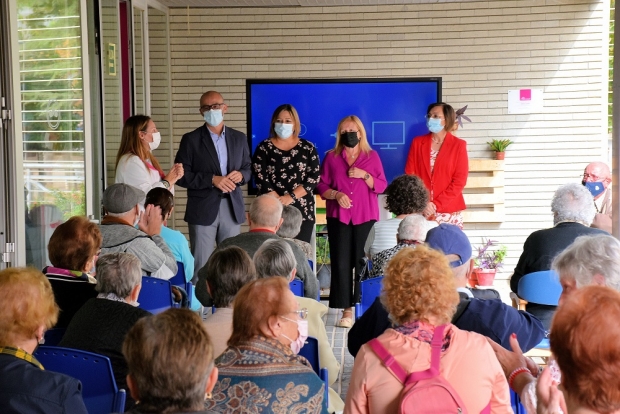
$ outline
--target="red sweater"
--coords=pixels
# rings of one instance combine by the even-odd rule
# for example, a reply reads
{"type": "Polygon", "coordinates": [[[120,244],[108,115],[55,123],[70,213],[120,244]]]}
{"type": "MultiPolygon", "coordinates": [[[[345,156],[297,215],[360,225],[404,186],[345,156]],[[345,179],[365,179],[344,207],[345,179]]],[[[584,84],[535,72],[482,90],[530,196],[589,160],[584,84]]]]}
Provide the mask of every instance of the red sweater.
{"type": "Polygon", "coordinates": [[[435,162],[434,170],[432,175],[430,165],[431,133],[414,138],[410,148],[405,168],[405,173],[418,175],[424,182],[429,192],[430,200],[435,203],[438,213],[451,213],[460,211],[466,208],[462,192],[468,178],[468,159],[466,142],[448,133],[447,134],[435,162]]]}

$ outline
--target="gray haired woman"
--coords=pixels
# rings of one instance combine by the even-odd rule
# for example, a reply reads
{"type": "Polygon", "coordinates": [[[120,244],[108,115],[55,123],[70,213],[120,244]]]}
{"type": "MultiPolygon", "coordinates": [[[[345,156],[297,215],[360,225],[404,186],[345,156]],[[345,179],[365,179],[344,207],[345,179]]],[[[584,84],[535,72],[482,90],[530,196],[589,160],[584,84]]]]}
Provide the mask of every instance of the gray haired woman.
{"type": "MultiPolygon", "coordinates": [[[[112,253],[100,256],[96,264],[97,270],[97,286],[98,296],[87,301],[72,319],[59,345],[65,347],[83,350],[107,356],[111,361],[114,374],[118,388],[127,390],[126,378],[128,371],[127,364],[122,353],[122,344],[127,333],[140,318],[150,315],[150,313],[137,307],[137,300],[141,287],[142,273],[140,260],[134,255],[127,253],[112,253]]],[[[133,401],[128,395],[126,408],[133,406],[133,401]]]]}
{"type": "Polygon", "coordinates": [[[303,218],[301,212],[295,207],[288,205],[284,205],[281,216],[283,220],[281,225],[276,234],[281,237],[291,241],[298,245],[305,255],[308,260],[313,260],[313,253],[312,246],[308,242],[294,238],[299,234],[302,224],[303,218]]]}

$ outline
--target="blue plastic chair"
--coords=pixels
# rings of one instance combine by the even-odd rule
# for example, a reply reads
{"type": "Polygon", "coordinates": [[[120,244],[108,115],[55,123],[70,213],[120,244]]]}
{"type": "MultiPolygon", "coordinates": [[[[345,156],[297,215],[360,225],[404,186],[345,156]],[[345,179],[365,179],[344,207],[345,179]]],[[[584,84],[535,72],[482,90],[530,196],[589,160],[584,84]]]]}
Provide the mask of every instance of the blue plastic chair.
{"type": "Polygon", "coordinates": [[[308,259],[308,263],[312,271],[313,270],[314,272],[314,264],[312,260],[308,259]]]}
{"type": "Polygon", "coordinates": [[[549,270],[530,273],[525,275],[519,280],[517,292],[519,297],[529,302],[545,305],[553,306],[557,306],[562,290],[558,274],[554,271],[549,270]]]}
{"type": "Polygon", "coordinates": [[[44,335],[45,345],[50,346],[56,346],[61,340],[64,335],[66,329],[62,328],[54,328],[47,330],[44,335]]]}
{"type": "Polygon", "coordinates": [[[520,399],[517,393],[511,389],[510,391],[511,401],[511,406],[513,410],[514,414],[527,414],[527,413],[520,401],[520,399]]]}
{"type": "Polygon", "coordinates": [[[303,297],[304,295],[304,283],[300,280],[296,279],[289,283],[290,289],[295,296],[303,297]]]}
{"type": "Polygon", "coordinates": [[[111,412],[124,412],[125,407],[126,393],[123,389],[119,390],[115,381],[110,361],[108,357],[89,352],[67,348],[42,345],[33,354],[46,370],[65,374],[81,381],[82,385],[82,395],[85,406],[90,414],[107,414],[111,412]]]}
{"type": "Polygon", "coordinates": [[[160,313],[174,306],[171,293],[171,285],[170,281],[146,276],[142,276],[142,285],[138,299],[139,307],[154,314],[160,313]]]}
{"type": "Polygon", "coordinates": [[[309,362],[315,372],[321,379],[325,385],[325,394],[324,398],[327,405],[329,395],[328,390],[329,386],[328,379],[328,373],[327,368],[320,368],[318,339],[312,337],[308,337],[304,345],[301,349],[298,355],[305,357],[309,362]]]}
{"type": "MultiPolygon", "coordinates": [[[[534,303],[552,306],[557,306],[562,290],[558,274],[554,271],[548,270],[546,271],[533,272],[525,275],[519,280],[518,287],[518,296],[526,301],[534,303]]],[[[526,354],[532,356],[538,356],[545,358],[550,347],[548,338],[543,338],[541,342],[526,354]],[[543,353],[538,355],[541,351],[543,353]]]]}
{"type": "Polygon", "coordinates": [[[356,320],[360,318],[365,311],[371,306],[380,293],[382,288],[382,284],[383,276],[367,279],[360,282],[360,302],[355,304],[355,316],[356,320]]]}
{"type": "Polygon", "coordinates": [[[183,262],[177,262],[178,270],[176,275],[169,279],[171,285],[183,288],[187,294],[187,297],[189,304],[190,309],[192,305],[192,300],[194,287],[191,281],[186,281],[186,277],[183,262]]]}

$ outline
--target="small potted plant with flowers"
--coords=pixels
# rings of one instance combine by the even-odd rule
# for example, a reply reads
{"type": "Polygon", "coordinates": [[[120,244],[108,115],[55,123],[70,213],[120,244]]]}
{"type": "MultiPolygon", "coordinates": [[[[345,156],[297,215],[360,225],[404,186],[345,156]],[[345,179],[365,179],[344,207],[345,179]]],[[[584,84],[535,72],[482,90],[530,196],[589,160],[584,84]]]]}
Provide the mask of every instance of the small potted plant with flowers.
{"type": "Polygon", "coordinates": [[[503,268],[503,263],[507,253],[507,247],[504,245],[499,245],[497,241],[489,239],[485,241],[483,238],[483,245],[479,246],[477,250],[477,257],[474,258],[474,263],[475,267],[471,278],[470,283],[481,286],[492,286],[497,270],[503,268]]]}

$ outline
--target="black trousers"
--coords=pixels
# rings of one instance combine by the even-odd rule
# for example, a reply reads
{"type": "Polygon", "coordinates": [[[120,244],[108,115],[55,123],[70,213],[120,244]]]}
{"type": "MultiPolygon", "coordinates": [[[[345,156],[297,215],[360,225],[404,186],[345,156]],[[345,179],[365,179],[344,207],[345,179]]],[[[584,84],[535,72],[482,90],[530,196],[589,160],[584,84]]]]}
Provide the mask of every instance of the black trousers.
{"type": "Polygon", "coordinates": [[[309,243],[311,242],[312,233],[315,226],[315,222],[313,219],[312,221],[303,219],[301,226],[300,231],[296,237],[295,238],[306,242],[309,243]]]}
{"type": "Polygon", "coordinates": [[[362,259],[364,255],[364,245],[371,228],[375,224],[375,219],[358,225],[345,224],[334,218],[327,218],[328,239],[329,243],[332,274],[330,290],[329,307],[338,309],[351,307],[354,306],[356,299],[354,292],[355,280],[362,270],[362,259]],[[355,277],[352,271],[355,270],[355,277]]]}

